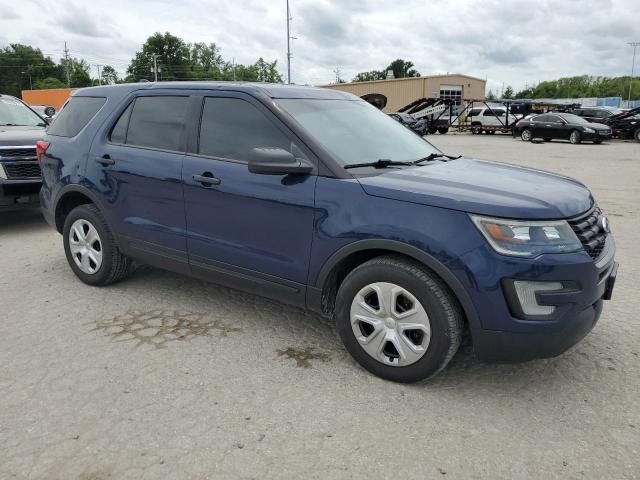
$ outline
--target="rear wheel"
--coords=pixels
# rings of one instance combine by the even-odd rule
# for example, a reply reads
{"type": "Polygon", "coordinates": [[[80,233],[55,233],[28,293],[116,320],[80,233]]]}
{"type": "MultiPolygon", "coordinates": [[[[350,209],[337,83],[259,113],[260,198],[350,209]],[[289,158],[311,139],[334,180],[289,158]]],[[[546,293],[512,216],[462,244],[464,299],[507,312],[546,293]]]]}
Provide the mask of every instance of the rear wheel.
{"type": "Polygon", "coordinates": [[[65,253],[69,264],[76,276],[89,285],[101,286],[119,281],[129,273],[132,263],[130,259],[122,254],[115,243],[113,235],[97,206],[91,204],[87,204],[74,208],[66,218],[63,231],[63,237],[65,253]]]}
{"type": "Polygon", "coordinates": [[[446,127],[442,127],[437,129],[440,134],[444,134],[448,133],[448,130],[450,130],[446,127]]]}
{"type": "Polygon", "coordinates": [[[596,144],[601,144],[602,142],[602,140],[594,140],[593,143],[596,144]]]}
{"type": "Polygon", "coordinates": [[[430,134],[434,134],[437,133],[438,130],[437,127],[429,127],[428,131],[430,134]]]}
{"type": "Polygon", "coordinates": [[[463,322],[463,314],[455,298],[447,286],[436,276],[422,265],[399,256],[386,256],[373,259],[359,266],[346,277],[339,289],[336,305],[337,327],[345,347],[359,364],[372,373],[388,380],[400,382],[414,382],[431,377],[445,367],[459,347],[463,322]]]}
{"type": "Polygon", "coordinates": [[[482,129],[480,124],[476,124],[471,126],[471,130],[472,134],[480,134],[482,133],[482,129]]]}
{"type": "Polygon", "coordinates": [[[544,142],[550,142],[553,140],[550,138],[544,138],[544,142]]]}
{"type": "Polygon", "coordinates": [[[527,128],[525,128],[521,133],[521,137],[522,141],[531,141],[533,137],[532,134],[531,130],[527,128]]]}
{"type": "Polygon", "coordinates": [[[573,130],[570,135],[569,140],[571,144],[580,144],[582,140],[582,136],[580,132],[577,130],[573,130]]]}
{"type": "Polygon", "coordinates": [[[634,136],[637,142],[640,142],[640,128],[635,131],[634,136]]]}

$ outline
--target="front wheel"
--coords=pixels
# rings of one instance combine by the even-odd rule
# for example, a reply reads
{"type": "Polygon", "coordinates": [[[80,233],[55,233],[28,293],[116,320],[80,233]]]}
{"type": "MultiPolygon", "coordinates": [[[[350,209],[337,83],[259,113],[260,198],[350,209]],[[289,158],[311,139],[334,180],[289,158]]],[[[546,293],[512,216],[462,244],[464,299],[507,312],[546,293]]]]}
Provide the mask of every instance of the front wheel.
{"type": "Polygon", "coordinates": [[[569,140],[571,144],[580,144],[582,140],[582,136],[580,132],[577,130],[573,130],[570,135],[569,140]]]}
{"type": "Polygon", "coordinates": [[[448,132],[449,129],[445,127],[440,127],[442,128],[438,128],[438,133],[443,134],[449,133],[448,132]]]}
{"type": "Polygon", "coordinates": [[[65,221],[63,232],[63,239],[65,252],[69,265],[78,278],[88,285],[101,286],[116,282],[125,277],[130,271],[132,262],[120,252],[115,242],[111,231],[98,208],[94,205],[88,204],[77,207],[70,212],[65,221]]]}
{"type": "Polygon", "coordinates": [[[522,141],[527,141],[525,142],[531,141],[533,137],[532,134],[531,130],[527,128],[525,128],[521,133],[521,137],[522,141]]]}
{"type": "Polygon", "coordinates": [[[398,382],[409,383],[426,379],[436,374],[446,366],[456,352],[460,344],[464,314],[453,294],[443,281],[424,266],[399,256],[392,255],[375,258],[359,266],[347,276],[340,287],[336,303],[337,329],[346,348],[358,363],[370,372],[385,379],[398,382]]]}

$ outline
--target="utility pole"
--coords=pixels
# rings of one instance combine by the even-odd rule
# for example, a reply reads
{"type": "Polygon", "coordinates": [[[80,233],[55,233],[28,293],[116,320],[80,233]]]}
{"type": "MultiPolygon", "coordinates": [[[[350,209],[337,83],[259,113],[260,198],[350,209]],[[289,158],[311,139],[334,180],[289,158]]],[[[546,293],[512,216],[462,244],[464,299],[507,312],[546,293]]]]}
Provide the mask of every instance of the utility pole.
{"type": "Polygon", "coordinates": [[[236,72],[235,61],[235,57],[232,57],[232,64],[233,80],[235,83],[236,79],[236,72]]]}
{"type": "Polygon", "coordinates": [[[70,68],[69,51],[67,47],[67,43],[65,40],[64,54],[65,62],[65,66],[67,81],[68,88],[70,88],[70,68]]]}
{"type": "Polygon", "coordinates": [[[30,71],[24,72],[24,71],[20,73],[23,75],[28,75],[29,79],[29,82],[30,90],[33,90],[32,79],[32,77],[30,71]]]}
{"type": "Polygon", "coordinates": [[[631,71],[631,75],[629,87],[628,99],[629,105],[626,105],[630,108],[631,95],[633,83],[634,73],[635,62],[636,50],[637,47],[640,46],[640,42],[630,42],[627,44],[633,47],[632,67],[631,71]]]}
{"type": "Polygon", "coordinates": [[[340,73],[341,75],[341,71],[339,67],[336,67],[336,69],[332,71],[335,73],[336,79],[335,83],[337,84],[340,83],[341,78],[340,73]]]}
{"type": "Polygon", "coordinates": [[[153,62],[153,66],[152,70],[154,74],[154,81],[157,82],[158,82],[158,75],[157,58],[157,54],[153,53],[155,54],[152,54],[153,62]]]}
{"type": "Polygon", "coordinates": [[[290,26],[291,18],[290,13],[289,0],[286,0],[286,4],[287,26],[287,83],[291,85],[291,59],[290,42],[291,38],[290,33],[290,26]]]}
{"type": "Polygon", "coordinates": [[[101,74],[100,70],[102,66],[101,64],[97,64],[94,66],[96,66],[98,71],[98,75],[99,85],[101,85],[101,74]]]}

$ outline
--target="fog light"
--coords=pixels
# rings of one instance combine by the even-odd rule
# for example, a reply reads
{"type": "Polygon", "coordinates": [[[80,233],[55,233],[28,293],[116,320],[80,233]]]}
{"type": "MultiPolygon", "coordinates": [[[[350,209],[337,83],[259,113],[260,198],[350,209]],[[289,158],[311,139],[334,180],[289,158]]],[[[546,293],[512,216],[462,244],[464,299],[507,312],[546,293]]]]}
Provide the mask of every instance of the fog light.
{"type": "Polygon", "coordinates": [[[556,306],[540,305],[537,300],[536,293],[537,292],[562,290],[563,286],[561,282],[542,282],[520,281],[513,281],[514,287],[523,312],[526,315],[536,316],[543,315],[551,315],[554,311],[556,306]]]}

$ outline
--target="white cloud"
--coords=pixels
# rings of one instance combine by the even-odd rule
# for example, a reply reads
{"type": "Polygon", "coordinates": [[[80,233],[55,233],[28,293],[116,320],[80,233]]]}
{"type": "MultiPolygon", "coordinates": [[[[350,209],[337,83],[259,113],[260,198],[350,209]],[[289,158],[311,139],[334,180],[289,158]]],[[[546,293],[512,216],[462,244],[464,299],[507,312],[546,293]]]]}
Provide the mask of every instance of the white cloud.
{"type": "MultiPolygon", "coordinates": [[[[488,79],[488,88],[498,89],[504,82],[518,89],[542,80],[581,74],[624,76],[630,72],[631,50],[625,43],[640,40],[636,21],[640,16],[640,3],[621,0],[576,0],[569,2],[549,0],[512,1],[506,0],[451,0],[447,2],[356,0],[291,0],[294,33],[299,38],[292,41],[292,77],[298,83],[318,84],[332,81],[337,66],[347,81],[360,71],[382,68],[396,58],[411,60],[422,74],[460,72],[488,79]]],[[[1,41],[7,43],[21,42],[35,46],[58,59],[67,40],[72,55],[85,59],[92,64],[111,64],[122,73],[146,38],[155,32],[170,32],[189,42],[215,42],[221,48],[224,58],[252,64],[258,57],[277,60],[282,73],[286,70],[286,24],[285,1],[189,0],[181,2],[170,0],[95,0],[91,3],[69,0],[22,0],[0,18],[1,41]]]]}

